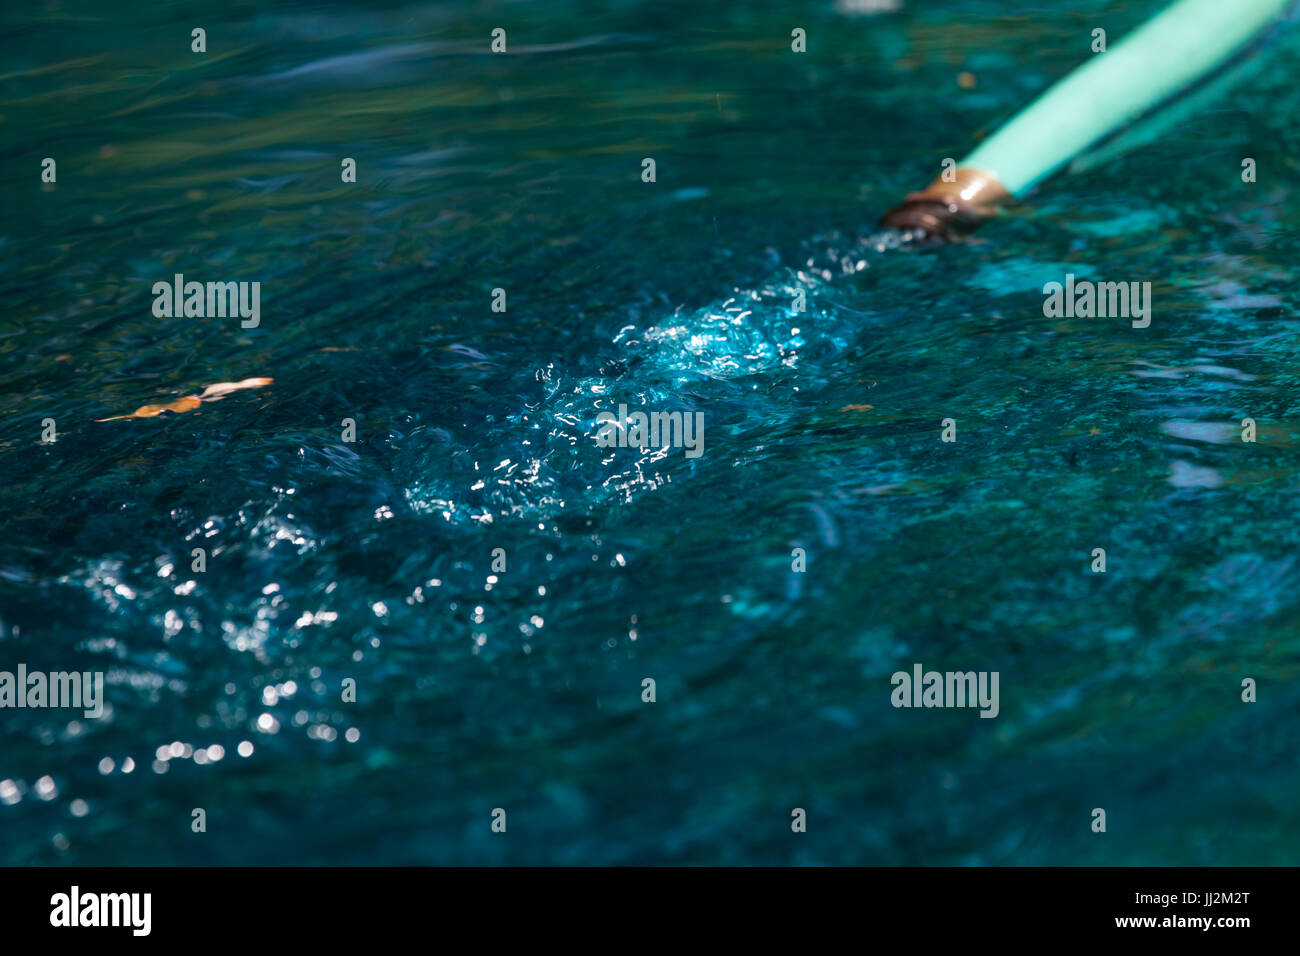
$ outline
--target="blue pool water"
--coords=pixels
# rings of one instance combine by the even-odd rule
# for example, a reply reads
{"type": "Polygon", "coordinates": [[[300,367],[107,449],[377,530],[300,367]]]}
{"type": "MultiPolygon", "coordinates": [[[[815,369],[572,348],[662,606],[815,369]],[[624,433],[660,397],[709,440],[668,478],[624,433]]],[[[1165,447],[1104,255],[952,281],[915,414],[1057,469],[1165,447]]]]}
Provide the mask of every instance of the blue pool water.
{"type": "Polygon", "coordinates": [[[1284,864],[1300,851],[1300,530],[1296,190],[1296,43],[1288,37],[1247,85],[1155,143],[1079,176],[1054,179],[967,244],[921,249],[874,229],[881,213],[1085,57],[1094,25],[1120,36],[1161,4],[1106,2],[1076,13],[1044,0],[921,4],[726,5],[558,0],[544,4],[215,5],[45,4],[0,14],[3,213],[0,217],[0,668],[104,671],[108,711],[93,721],[72,710],[0,710],[0,862],[91,864],[1284,864]],[[925,668],[1000,673],[1000,713],[891,707],[891,673],[925,668]],[[1075,277],[1152,283],[1153,321],[1043,317],[1043,283],[1075,277]],[[261,281],[260,326],[229,318],[156,318],[151,287],[179,272],[199,281],[261,281]],[[598,447],[598,416],[619,407],[704,415],[703,451],[598,447]],[[274,379],[182,412],[99,422],[255,376],[274,379]],[[493,28],[507,30],[508,54],[488,52],[493,28]],[[57,183],[41,188],[45,156],[57,158],[57,183]],[[194,26],[207,29],[207,54],[189,51],[194,26]],[[792,28],[807,30],[808,53],[790,52],[792,28]],[[357,160],[357,183],[340,182],[342,158],[357,160]],[[1240,181],[1245,156],[1257,160],[1258,182],[1240,181]],[[807,811],[807,833],[791,833],[792,809],[807,811]]]}

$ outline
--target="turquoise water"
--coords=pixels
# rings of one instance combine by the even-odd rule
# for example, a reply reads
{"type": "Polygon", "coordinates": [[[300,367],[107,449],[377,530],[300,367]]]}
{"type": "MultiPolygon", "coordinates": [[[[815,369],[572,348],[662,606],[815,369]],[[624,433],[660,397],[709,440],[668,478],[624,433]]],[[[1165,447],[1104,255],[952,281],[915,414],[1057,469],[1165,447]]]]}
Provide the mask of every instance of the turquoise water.
{"type": "Polygon", "coordinates": [[[874,230],[881,213],[1082,59],[1096,25],[1120,36],[1161,4],[1111,2],[1068,14],[1055,3],[966,0],[865,15],[832,5],[632,3],[297,5],[272,13],[252,4],[46,4],[2,13],[0,272],[0,669],[103,670],[109,711],[96,721],[67,710],[0,710],[0,862],[9,863],[1283,864],[1300,850],[1300,718],[1297,345],[1294,36],[1241,89],[1155,143],[1075,178],[1057,178],[966,245],[920,250],[874,230]],[[1120,319],[1044,318],[1041,287],[1065,275],[1154,284],[1150,329],[1120,319]],[[890,674],[913,667],[1000,673],[1000,713],[892,708],[890,674]],[[704,454],[596,447],[597,416],[618,406],[704,414],[704,454]],[[260,326],[225,318],[156,318],[151,287],[179,272],[199,281],[261,281],[260,326]],[[275,379],[180,413],[98,422],[254,376],[275,379]],[[487,52],[493,27],[507,30],[508,55],[487,52]],[[194,26],[207,29],[207,54],[189,52],[194,26]],[[808,53],[790,52],[792,28],[808,31],[808,53]],[[1243,417],[1258,422],[1258,442],[1238,441],[1243,417]],[[57,159],[57,183],[41,188],[45,156],[57,159]],[[340,182],[342,158],[357,160],[358,182],[340,182]],[[1244,156],[1257,160],[1258,182],[1240,182],[1244,156]],[[807,833],[790,832],[794,807],[807,810],[807,833]],[[1107,833],[1091,832],[1093,808],[1107,810],[1107,833]]]}

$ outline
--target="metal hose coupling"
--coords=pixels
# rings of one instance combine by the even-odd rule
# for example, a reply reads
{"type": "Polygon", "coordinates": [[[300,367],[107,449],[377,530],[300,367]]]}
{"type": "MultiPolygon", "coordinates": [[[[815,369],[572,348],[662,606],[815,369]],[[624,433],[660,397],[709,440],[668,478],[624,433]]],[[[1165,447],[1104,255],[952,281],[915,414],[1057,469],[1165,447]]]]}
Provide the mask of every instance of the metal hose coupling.
{"type": "Polygon", "coordinates": [[[883,227],[920,232],[931,238],[949,242],[972,230],[986,219],[996,214],[998,203],[1008,198],[1010,194],[993,175],[966,167],[958,167],[952,170],[953,181],[945,181],[942,175],[921,191],[908,194],[901,203],[885,214],[881,221],[883,227]]]}

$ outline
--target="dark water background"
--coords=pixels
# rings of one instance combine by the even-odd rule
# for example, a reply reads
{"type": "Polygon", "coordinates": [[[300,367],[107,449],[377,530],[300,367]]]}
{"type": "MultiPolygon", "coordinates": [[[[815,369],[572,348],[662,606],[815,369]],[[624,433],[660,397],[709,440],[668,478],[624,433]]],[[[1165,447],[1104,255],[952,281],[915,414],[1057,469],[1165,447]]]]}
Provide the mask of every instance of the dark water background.
{"type": "Polygon", "coordinates": [[[105,670],[110,713],[98,722],[59,710],[0,712],[0,863],[584,863],[1284,864],[1300,850],[1300,585],[1296,294],[1297,59],[1293,36],[1243,88],[1154,144],[1082,176],[1056,179],[972,244],[935,250],[878,248],[875,218],[1086,56],[1094,26],[1119,37],[1161,3],[919,2],[882,15],[851,15],[826,4],[560,3],[484,4],[33,3],[0,13],[0,669],[105,670]],[[1001,673],[1001,714],[891,708],[889,674],[914,664],[1001,673]],[[595,447],[595,414],[620,404],[705,413],[704,456],[595,447]],[[1151,328],[1115,319],[1044,319],[1040,289],[1064,274],[1154,284],[1151,328]],[[199,281],[262,281],[261,328],[226,319],[155,319],[150,287],[180,271],[199,281]],[[276,381],[181,415],[95,422],[255,375],[276,381]],[[39,184],[43,156],[58,159],[57,186],[39,184]],[[487,53],[496,26],[508,30],[509,55],[487,53]],[[1236,440],[1245,416],[1260,422],[1258,444],[1236,440]],[[1259,681],[1259,703],[1240,702],[1242,677],[1259,681]],[[192,27],[207,29],[208,54],[190,53],[192,27]],[[1109,573],[1089,572],[1092,548],[1107,549],[1109,573]],[[808,833],[790,833],[791,808],[808,810],[808,833]],[[358,161],[356,185],[338,181],[343,156],[358,161]],[[1259,182],[1240,182],[1241,157],[1257,159],[1259,182]],[[808,54],[790,53],[792,28],[808,30],[808,54]],[[207,572],[190,573],[191,548],[208,549],[207,572]],[[493,548],[506,549],[508,569],[490,581],[493,548]],[[958,420],[958,442],[938,441],[943,417],[958,420]],[[1092,807],[1107,809],[1108,833],[1090,832],[1092,807]],[[509,812],[505,836],[488,829],[495,807],[509,812]],[[642,678],[657,680],[657,703],[641,703],[642,678]],[[494,287],[507,289],[508,312],[489,310],[494,287]],[[791,573],[794,547],[807,549],[808,572],[791,573]],[[190,832],[194,807],[207,810],[207,833],[190,832]],[[640,181],[645,156],[657,159],[657,183],[640,181]],[[39,442],[44,418],[57,421],[57,443],[39,442]],[[342,419],[357,420],[357,443],[340,441],[342,419]]]}

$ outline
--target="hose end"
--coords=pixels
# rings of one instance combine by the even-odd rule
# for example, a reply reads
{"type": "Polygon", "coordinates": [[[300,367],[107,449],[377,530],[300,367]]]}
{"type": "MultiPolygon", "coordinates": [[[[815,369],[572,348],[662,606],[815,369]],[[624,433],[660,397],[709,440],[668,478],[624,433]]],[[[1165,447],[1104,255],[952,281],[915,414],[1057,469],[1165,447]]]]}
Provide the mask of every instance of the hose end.
{"type": "Polygon", "coordinates": [[[953,181],[944,181],[942,176],[921,191],[908,194],[901,203],[885,214],[881,221],[881,226],[923,234],[927,238],[943,241],[952,241],[971,231],[984,221],[997,213],[998,204],[1009,197],[1009,193],[992,175],[966,167],[956,167],[953,181]]]}

